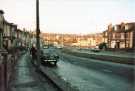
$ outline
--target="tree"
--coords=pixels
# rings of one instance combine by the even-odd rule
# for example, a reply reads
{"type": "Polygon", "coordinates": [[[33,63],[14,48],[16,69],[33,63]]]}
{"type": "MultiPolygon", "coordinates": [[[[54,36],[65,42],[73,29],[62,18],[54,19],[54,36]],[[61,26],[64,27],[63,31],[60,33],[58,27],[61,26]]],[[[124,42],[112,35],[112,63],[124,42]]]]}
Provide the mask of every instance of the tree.
{"type": "Polygon", "coordinates": [[[107,49],[107,44],[104,42],[99,44],[99,49],[107,49]]]}

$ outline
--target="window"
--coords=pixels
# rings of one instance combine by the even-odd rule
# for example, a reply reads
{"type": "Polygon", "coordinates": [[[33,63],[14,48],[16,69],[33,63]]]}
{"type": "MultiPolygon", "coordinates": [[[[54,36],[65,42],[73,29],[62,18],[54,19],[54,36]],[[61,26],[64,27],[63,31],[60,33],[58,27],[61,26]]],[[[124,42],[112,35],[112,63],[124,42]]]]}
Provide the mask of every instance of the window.
{"type": "Polygon", "coordinates": [[[118,30],[117,29],[117,26],[114,26],[114,31],[118,30]]]}
{"type": "Polygon", "coordinates": [[[126,24],[125,26],[125,30],[128,30],[129,28],[130,27],[126,24]]]}
{"type": "Polygon", "coordinates": [[[113,39],[115,39],[115,33],[113,33],[113,39]]]}
{"type": "Polygon", "coordinates": [[[121,33],[121,39],[124,39],[124,33],[121,33]]]}

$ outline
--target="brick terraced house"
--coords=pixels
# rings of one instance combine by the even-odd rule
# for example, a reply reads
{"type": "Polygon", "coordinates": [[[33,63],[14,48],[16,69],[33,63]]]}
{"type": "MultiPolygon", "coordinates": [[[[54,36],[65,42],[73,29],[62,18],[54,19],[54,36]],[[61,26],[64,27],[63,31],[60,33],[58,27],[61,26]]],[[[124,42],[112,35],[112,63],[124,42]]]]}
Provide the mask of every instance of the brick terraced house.
{"type": "Polygon", "coordinates": [[[115,48],[120,49],[135,49],[135,22],[132,22],[128,23],[123,23],[115,25],[110,24],[109,26],[108,24],[108,28],[107,30],[103,32],[104,38],[104,43],[105,41],[108,45],[108,48],[112,48],[115,49],[113,48],[117,49],[115,48]]]}

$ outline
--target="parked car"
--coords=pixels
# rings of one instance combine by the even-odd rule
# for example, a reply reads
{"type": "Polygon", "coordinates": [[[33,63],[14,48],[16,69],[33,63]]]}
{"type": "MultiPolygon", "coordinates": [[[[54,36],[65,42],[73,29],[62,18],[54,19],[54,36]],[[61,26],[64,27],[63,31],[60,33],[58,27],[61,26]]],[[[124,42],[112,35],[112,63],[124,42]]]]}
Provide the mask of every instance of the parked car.
{"type": "Polygon", "coordinates": [[[43,46],[44,50],[45,49],[49,48],[49,46],[43,46]]]}
{"type": "Polygon", "coordinates": [[[96,47],[91,49],[91,51],[96,52],[100,52],[100,50],[97,45],[96,47]]]}
{"type": "Polygon", "coordinates": [[[47,65],[48,64],[56,66],[57,64],[58,59],[59,61],[59,56],[56,54],[49,51],[42,51],[41,56],[41,62],[43,65],[47,65]]]}

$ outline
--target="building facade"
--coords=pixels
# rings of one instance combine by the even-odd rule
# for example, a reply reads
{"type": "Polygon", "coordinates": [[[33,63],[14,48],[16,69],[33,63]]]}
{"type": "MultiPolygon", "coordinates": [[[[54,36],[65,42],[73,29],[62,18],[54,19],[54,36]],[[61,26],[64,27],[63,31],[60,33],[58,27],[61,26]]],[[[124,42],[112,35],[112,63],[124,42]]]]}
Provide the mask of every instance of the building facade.
{"type": "Polygon", "coordinates": [[[4,13],[1,9],[0,12],[0,50],[2,48],[9,49],[13,47],[22,46],[23,45],[28,46],[31,39],[30,35],[31,33],[25,30],[17,29],[17,25],[12,23],[10,23],[4,19],[4,14],[3,16],[4,13]]]}
{"type": "Polygon", "coordinates": [[[103,32],[104,38],[104,42],[107,43],[109,49],[110,48],[125,49],[134,49],[135,47],[135,22],[130,22],[132,23],[123,23],[115,25],[110,24],[109,26],[108,24],[108,28],[107,30],[103,32]]]}
{"type": "Polygon", "coordinates": [[[14,45],[15,47],[16,41],[17,36],[16,38],[17,25],[16,25],[12,23],[10,23],[6,21],[4,21],[4,25],[3,38],[3,47],[7,49],[12,48],[14,45]]]}

